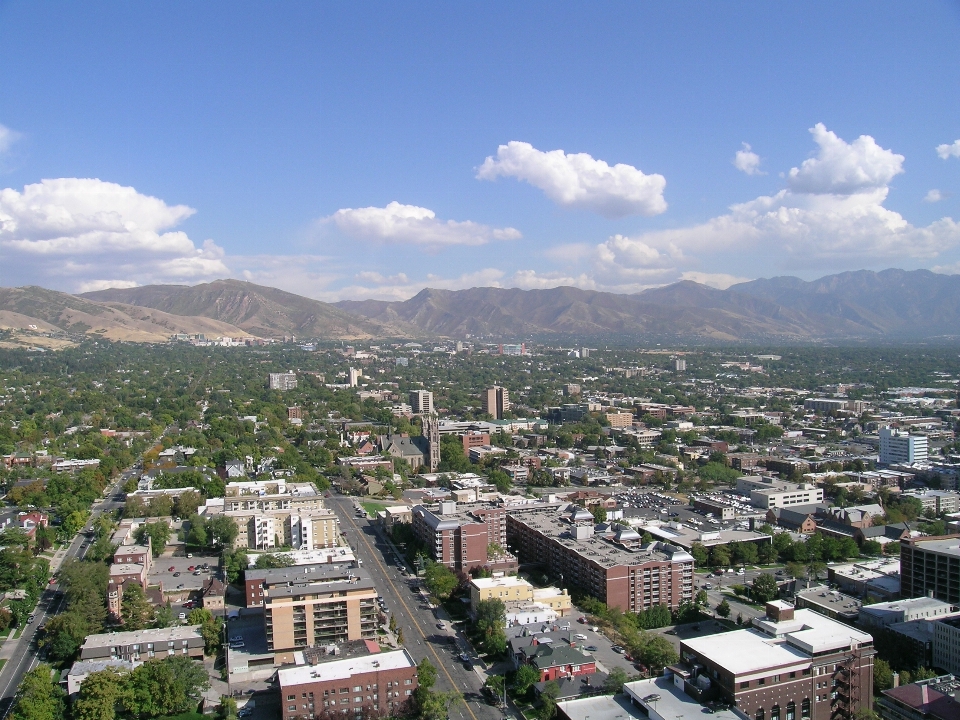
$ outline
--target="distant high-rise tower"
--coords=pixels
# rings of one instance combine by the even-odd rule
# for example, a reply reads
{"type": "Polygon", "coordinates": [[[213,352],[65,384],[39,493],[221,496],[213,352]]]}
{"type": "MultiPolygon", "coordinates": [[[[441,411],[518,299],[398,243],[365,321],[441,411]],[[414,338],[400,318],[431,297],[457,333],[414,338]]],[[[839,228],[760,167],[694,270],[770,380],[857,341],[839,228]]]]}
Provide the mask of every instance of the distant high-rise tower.
{"type": "Polygon", "coordinates": [[[506,388],[499,386],[494,386],[485,390],[481,395],[482,409],[495,419],[503,419],[505,414],[510,408],[509,394],[506,388]]]}
{"type": "Polygon", "coordinates": [[[676,372],[685,372],[686,368],[686,363],[685,359],[675,359],[674,364],[676,372]]]}
{"type": "Polygon", "coordinates": [[[431,412],[423,416],[423,433],[427,440],[430,472],[436,472],[440,463],[440,443],[439,424],[437,416],[431,412]]]}
{"type": "Polygon", "coordinates": [[[583,346],[580,350],[580,357],[583,358],[589,358],[590,356],[590,348],[584,347],[583,346]]]}
{"type": "Polygon", "coordinates": [[[413,413],[424,414],[428,414],[433,413],[433,393],[429,391],[419,390],[409,391],[409,403],[413,413]]]}
{"type": "Polygon", "coordinates": [[[357,387],[360,378],[362,374],[360,370],[350,367],[349,370],[349,383],[350,387],[357,387]]]}
{"type": "Polygon", "coordinates": [[[296,374],[291,371],[286,373],[270,373],[268,378],[270,390],[291,390],[297,388],[297,381],[296,374]]]}

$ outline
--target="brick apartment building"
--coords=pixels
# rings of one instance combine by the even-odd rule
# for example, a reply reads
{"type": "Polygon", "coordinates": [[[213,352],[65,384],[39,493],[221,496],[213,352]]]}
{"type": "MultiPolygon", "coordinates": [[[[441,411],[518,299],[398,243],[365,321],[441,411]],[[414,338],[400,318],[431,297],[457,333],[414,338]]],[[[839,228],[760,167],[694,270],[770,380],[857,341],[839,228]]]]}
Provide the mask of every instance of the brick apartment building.
{"type": "Polygon", "coordinates": [[[495,570],[511,571],[517,569],[517,559],[507,552],[506,510],[503,506],[492,503],[459,504],[452,501],[442,501],[437,508],[431,509],[419,504],[412,509],[412,523],[415,534],[425,546],[433,559],[453,569],[468,572],[475,567],[487,566],[495,570]],[[488,549],[492,544],[504,549],[504,554],[499,557],[488,557],[488,549]]]}
{"type": "Polygon", "coordinates": [[[872,701],[874,647],[871,635],[808,609],[798,609],[780,600],[767,604],[767,617],[755,619],[752,628],[723,634],[721,643],[715,635],[680,641],[681,664],[671,668],[678,687],[700,702],[720,700],[730,703],[753,720],[827,720],[831,718],[854,718],[860,711],[871,709],[872,701]]]}
{"type": "Polygon", "coordinates": [[[490,436],[488,432],[473,431],[469,431],[460,436],[465,456],[469,456],[469,452],[471,448],[478,448],[490,445],[490,436]]]}
{"type": "Polygon", "coordinates": [[[594,518],[587,510],[572,505],[559,507],[512,508],[507,517],[507,534],[510,545],[522,562],[542,563],[553,576],[559,578],[563,587],[576,586],[610,606],[634,613],[663,603],[673,610],[683,603],[692,601],[694,560],[690,554],[678,547],[660,541],[642,546],[641,535],[631,528],[620,526],[607,537],[594,536],[594,518]]]}
{"type": "Polygon", "coordinates": [[[371,577],[364,569],[353,567],[353,563],[339,563],[314,570],[297,567],[277,569],[268,573],[262,580],[264,621],[268,650],[275,653],[278,662],[292,662],[294,652],[307,647],[375,637],[379,619],[377,604],[377,591],[371,577]]]}
{"type": "Polygon", "coordinates": [[[86,637],[80,651],[80,660],[111,659],[119,659],[131,661],[145,661],[152,658],[160,659],[174,655],[182,655],[202,660],[205,643],[200,631],[201,625],[191,625],[133,631],[116,632],[90,635],[86,637]]]}
{"type": "Polygon", "coordinates": [[[374,641],[366,641],[366,652],[342,645],[340,654],[318,657],[310,652],[307,664],[282,668],[277,673],[281,696],[283,720],[305,720],[319,716],[330,717],[401,717],[417,686],[417,665],[405,648],[383,653],[374,641]]]}

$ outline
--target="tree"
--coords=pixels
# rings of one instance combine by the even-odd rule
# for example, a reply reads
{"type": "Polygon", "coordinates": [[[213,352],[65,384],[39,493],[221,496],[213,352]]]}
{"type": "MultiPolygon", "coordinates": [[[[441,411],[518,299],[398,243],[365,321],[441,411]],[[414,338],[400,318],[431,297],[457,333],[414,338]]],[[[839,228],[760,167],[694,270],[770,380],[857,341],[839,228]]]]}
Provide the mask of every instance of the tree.
{"type": "Polygon", "coordinates": [[[556,716],[557,708],[557,699],[560,693],[560,688],[559,683],[555,680],[550,680],[545,683],[543,691],[540,693],[541,705],[537,717],[541,720],[551,720],[556,716]]]}
{"type": "Polygon", "coordinates": [[[244,550],[240,549],[232,552],[224,552],[223,558],[226,576],[228,583],[233,583],[243,579],[248,563],[248,555],[244,550]]]}
{"type": "Polygon", "coordinates": [[[159,606],[155,609],[154,616],[154,625],[158,628],[164,628],[171,627],[176,622],[176,617],[173,612],[169,602],[159,606]]]}
{"type": "Polygon", "coordinates": [[[398,629],[396,637],[397,639],[397,643],[401,646],[405,645],[404,644],[404,638],[403,631],[402,627],[398,629]]]}
{"type": "Polygon", "coordinates": [[[207,524],[207,529],[210,535],[212,543],[221,547],[230,547],[236,539],[239,531],[235,521],[230,517],[226,515],[218,515],[210,520],[207,524]]]}
{"type": "Polygon", "coordinates": [[[200,547],[206,546],[208,540],[208,536],[205,519],[198,515],[193,515],[189,521],[190,528],[186,539],[189,544],[200,547]]]}
{"type": "Polygon", "coordinates": [[[205,608],[195,608],[190,611],[187,618],[188,624],[201,626],[200,630],[205,642],[205,653],[208,655],[217,655],[222,644],[222,639],[223,623],[222,618],[214,617],[210,610],[205,608]]]}
{"type": "Polygon", "coordinates": [[[596,504],[591,507],[590,511],[593,516],[596,523],[602,523],[606,521],[607,517],[607,511],[602,505],[596,504]]]}
{"type": "Polygon", "coordinates": [[[143,589],[138,583],[130,581],[123,585],[123,596],[121,602],[121,620],[126,630],[140,630],[146,628],[153,618],[154,612],[153,608],[146,596],[143,589]]]}
{"type": "Polygon", "coordinates": [[[778,594],[778,587],[777,582],[774,576],[768,573],[763,573],[753,580],[751,591],[751,596],[757,603],[766,603],[776,598],[778,594]]]}
{"type": "Polygon", "coordinates": [[[540,681],[540,676],[537,670],[533,666],[526,664],[522,664],[516,672],[513,685],[515,693],[517,697],[525,697],[536,682],[540,681]]]}
{"type": "Polygon", "coordinates": [[[159,557],[163,552],[170,537],[170,527],[163,519],[158,521],[144,524],[137,529],[136,534],[137,541],[142,544],[147,544],[147,538],[149,538],[151,543],[153,557],[159,557]]]}
{"type": "Polygon", "coordinates": [[[176,516],[182,518],[190,517],[196,514],[199,507],[204,503],[201,495],[195,491],[190,490],[183,493],[178,496],[175,501],[173,511],[176,516]]]}
{"type": "Polygon", "coordinates": [[[887,661],[878,657],[874,659],[874,693],[879,694],[884,690],[893,688],[893,673],[887,661]]]}
{"type": "Polygon", "coordinates": [[[799,579],[806,576],[807,572],[806,568],[803,564],[795,562],[790,562],[785,565],[785,571],[788,576],[799,579]]]}
{"type": "Polygon", "coordinates": [[[730,565],[730,553],[727,547],[722,545],[717,545],[712,548],[710,552],[710,565],[717,567],[726,567],[730,565]]]}
{"type": "Polygon", "coordinates": [[[709,554],[705,546],[702,543],[696,542],[692,544],[690,553],[694,560],[696,567],[703,567],[708,565],[709,559],[709,554]]]}
{"type": "Polygon", "coordinates": [[[695,604],[701,606],[705,606],[708,604],[709,600],[707,592],[702,589],[697,592],[695,599],[695,604]]]}
{"type": "Polygon", "coordinates": [[[880,556],[883,552],[883,548],[882,544],[875,540],[865,540],[860,547],[860,554],[868,556],[880,556]]]}
{"type": "Polygon", "coordinates": [[[647,634],[643,645],[639,653],[639,658],[641,662],[652,669],[656,668],[658,669],[673,664],[679,659],[676,651],[671,643],[664,636],[657,634],[647,634]]]}
{"type": "Polygon", "coordinates": [[[48,665],[42,663],[25,675],[17,689],[12,706],[12,720],[62,720],[65,716],[64,694],[60,687],[51,679],[52,668],[48,665]]]}
{"type": "Polygon", "coordinates": [[[121,673],[117,668],[109,668],[91,674],[83,681],[77,698],[73,705],[73,720],[113,720],[116,716],[116,707],[120,703],[125,692],[126,673],[121,673]]]}
{"type": "Polygon", "coordinates": [[[821,561],[811,561],[807,567],[809,575],[815,580],[819,579],[819,575],[826,572],[827,567],[825,563],[821,561]]]}
{"type": "Polygon", "coordinates": [[[716,607],[716,611],[719,616],[725,618],[729,617],[731,612],[731,608],[729,602],[724,598],[716,607]]]}
{"type": "Polygon", "coordinates": [[[434,562],[429,562],[425,572],[425,581],[428,588],[431,593],[441,600],[445,600],[449,598],[453,591],[458,586],[459,582],[455,574],[446,566],[440,563],[434,562]]]}
{"type": "Polygon", "coordinates": [[[758,563],[766,565],[771,564],[777,561],[778,557],[778,552],[772,543],[762,543],[758,549],[758,563]]]}
{"type": "Polygon", "coordinates": [[[626,671],[619,667],[611,669],[603,685],[603,690],[604,694],[616,694],[621,692],[624,683],[628,681],[628,677],[626,671]]]}
{"type": "Polygon", "coordinates": [[[221,696],[220,703],[219,716],[220,720],[236,720],[238,716],[237,702],[233,697],[227,696],[221,696]]]}
{"type": "Polygon", "coordinates": [[[209,687],[209,681],[202,665],[185,656],[177,655],[158,660],[150,659],[131,673],[127,686],[129,691],[124,703],[125,709],[140,720],[166,715],[175,715],[192,709],[199,701],[200,693],[209,687]]]}

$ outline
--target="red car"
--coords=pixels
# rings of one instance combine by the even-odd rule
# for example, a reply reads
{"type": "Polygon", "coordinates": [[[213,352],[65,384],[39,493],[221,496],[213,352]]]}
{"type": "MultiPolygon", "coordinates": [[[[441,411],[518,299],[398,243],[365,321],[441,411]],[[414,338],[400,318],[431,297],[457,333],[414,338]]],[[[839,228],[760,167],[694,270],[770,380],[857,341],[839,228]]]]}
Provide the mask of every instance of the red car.
{"type": "Polygon", "coordinates": [[[176,567],[172,566],[168,568],[169,573],[170,572],[174,572],[176,567]]]}
{"type": "Polygon", "coordinates": [[[580,623],[586,623],[587,621],[586,617],[582,616],[578,619],[579,624],[580,623]]]}
{"type": "Polygon", "coordinates": [[[192,572],[195,570],[195,566],[189,566],[188,568],[188,572],[192,572]]]}

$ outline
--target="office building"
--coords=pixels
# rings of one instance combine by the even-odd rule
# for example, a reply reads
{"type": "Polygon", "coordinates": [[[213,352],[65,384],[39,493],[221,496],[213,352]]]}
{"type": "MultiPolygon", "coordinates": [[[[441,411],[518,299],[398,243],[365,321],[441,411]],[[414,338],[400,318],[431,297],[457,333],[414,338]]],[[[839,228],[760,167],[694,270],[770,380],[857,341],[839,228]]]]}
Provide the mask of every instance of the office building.
{"type": "Polygon", "coordinates": [[[429,414],[434,412],[433,399],[433,392],[422,390],[409,391],[409,403],[413,413],[422,414],[429,414]]]}
{"type": "Polygon", "coordinates": [[[278,670],[277,675],[281,696],[283,720],[305,720],[317,717],[400,717],[406,714],[413,692],[418,688],[416,663],[405,649],[383,652],[371,641],[365,654],[344,652],[323,657],[317,661],[278,670]]]}
{"type": "Polygon", "coordinates": [[[498,571],[513,571],[517,569],[517,559],[507,551],[506,508],[492,503],[480,503],[460,504],[454,501],[443,501],[433,508],[422,505],[415,506],[412,511],[412,523],[414,532],[424,544],[432,559],[455,570],[467,572],[476,567],[486,567],[498,571]],[[495,556],[490,556],[490,548],[498,548],[502,551],[495,556]]]}
{"type": "Polygon", "coordinates": [[[933,666],[954,674],[960,674],[960,617],[955,616],[941,618],[933,622],[934,631],[933,652],[933,666]]]}
{"type": "Polygon", "coordinates": [[[674,366],[675,372],[686,372],[686,359],[674,359],[674,366]]]}
{"type": "Polygon", "coordinates": [[[843,412],[849,412],[859,415],[866,409],[866,402],[855,400],[851,400],[844,398],[808,398],[804,400],[804,409],[813,411],[818,413],[843,412]]]}
{"type": "Polygon", "coordinates": [[[928,458],[928,446],[927,437],[922,435],[912,435],[906,432],[887,427],[879,429],[879,461],[881,465],[888,465],[922,463],[926,462],[928,458]]]}
{"type": "Polygon", "coordinates": [[[559,580],[561,587],[577,587],[607,604],[627,612],[635,612],[663,604],[673,609],[693,599],[693,558],[689,553],[674,545],[662,541],[643,545],[641,535],[630,527],[620,526],[607,537],[595,536],[594,518],[589,511],[573,505],[555,507],[512,507],[507,517],[507,535],[510,545],[521,561],[542,563],[550,574],[559,580]]]}
{"type": "Polygon", "coordinates": [[[634,417],[632,413],[628,412],[610,412],[606,414],[606,419],[610,427],[616,429],[631,427],[634,421],[634,417]]]}
{"type": "Polygon", "coordinates": [[[505,413],[510,409],[509,393],[506,388],[499,386],[494,386],[485,390],[481,395],[481,404],[482,410],[496,420],[504,419],[505,413]]]}
{"type": "Polygon", "coordinates": [[[338,563],[308,571],[301,567],[282,568],[261,577],[263,599],[264,621],[268,650],[275,653],[279,661],[292,662],[294,651],[307,647],[376,637],[379,618],[377,599],[378,593],[368,572],[352,563],[338,563]]]}
{"type": "Polygon", "coordinates": [[[957,606],[924,596],[874,604],[863,606],[860,611],[859,624],[865,628],[888,627],[896,623],[900,623],[923,619],[928,620],[935,619],[953,614],[958,610],[957,606]]]}
{"type": "Polygon", "coordinates": [[[88,635],[80,649],[80,660],[93,660],[110,658],[131,661],[145,661],[152,658],[162,658],[174,655],[182,655],[202,660],[204,649],[204,640],[200,632],[201,625],[173,626],[172,627],[88,635]]]}
{"type": "Polygon", "coordinates": [[[749,496],[751,505],[764,509],[790,507],[796,505],[808,505],[822,503],[824,498],[824,490],[808,483],[799,484],[781,481],[770,477],[762,477],[744,476],[737,480],[736,489],[738,493],[749,496]]]}
{"type": "Polygon", "coordinates": [[[960,538],[956,536],[904,538],[900,545],[900,589],[902,598],[910,598],[927,596],[935,598],[946,603],[960,604],[960,538]]]}
{"type": "Polygon", "coordinates": [[[914,491],[906,491],[901,496],[914,498],[920,501],[924,511],[930,510],[937,514],[948,513],[954,513],[960,511],[960,493],[954,491],[934,490],[918,490],[914,491]]]}
{"type": "Polygon", "coordinates": [[[348,370],[348,383],[350,387],[357,387],[362,374],[361,370],[350,367],[348,370]]]}
{"type": "Polygon", "coordinates": [[[268,381],[269,383],[269,389],[283,391],[297,389],[297,378],[295,373],[291,372],[285,373],[270,373],[268,381]]]}
{"type": "Polygon", "coordinates": [[[766,617],[753,619],[753,628],[724,633],[719,643],[716,635],[681,640],[680,650],[683,666],[674,671],[675,681],[688,694],[701,701],[716,699],[733,706],[750,718],[761,720],[852,718],[862,711],[871,709],[872,701],[874,647],[871,635],[808,609],[797,609],[781,600],[767,603],[766,617]]]}

